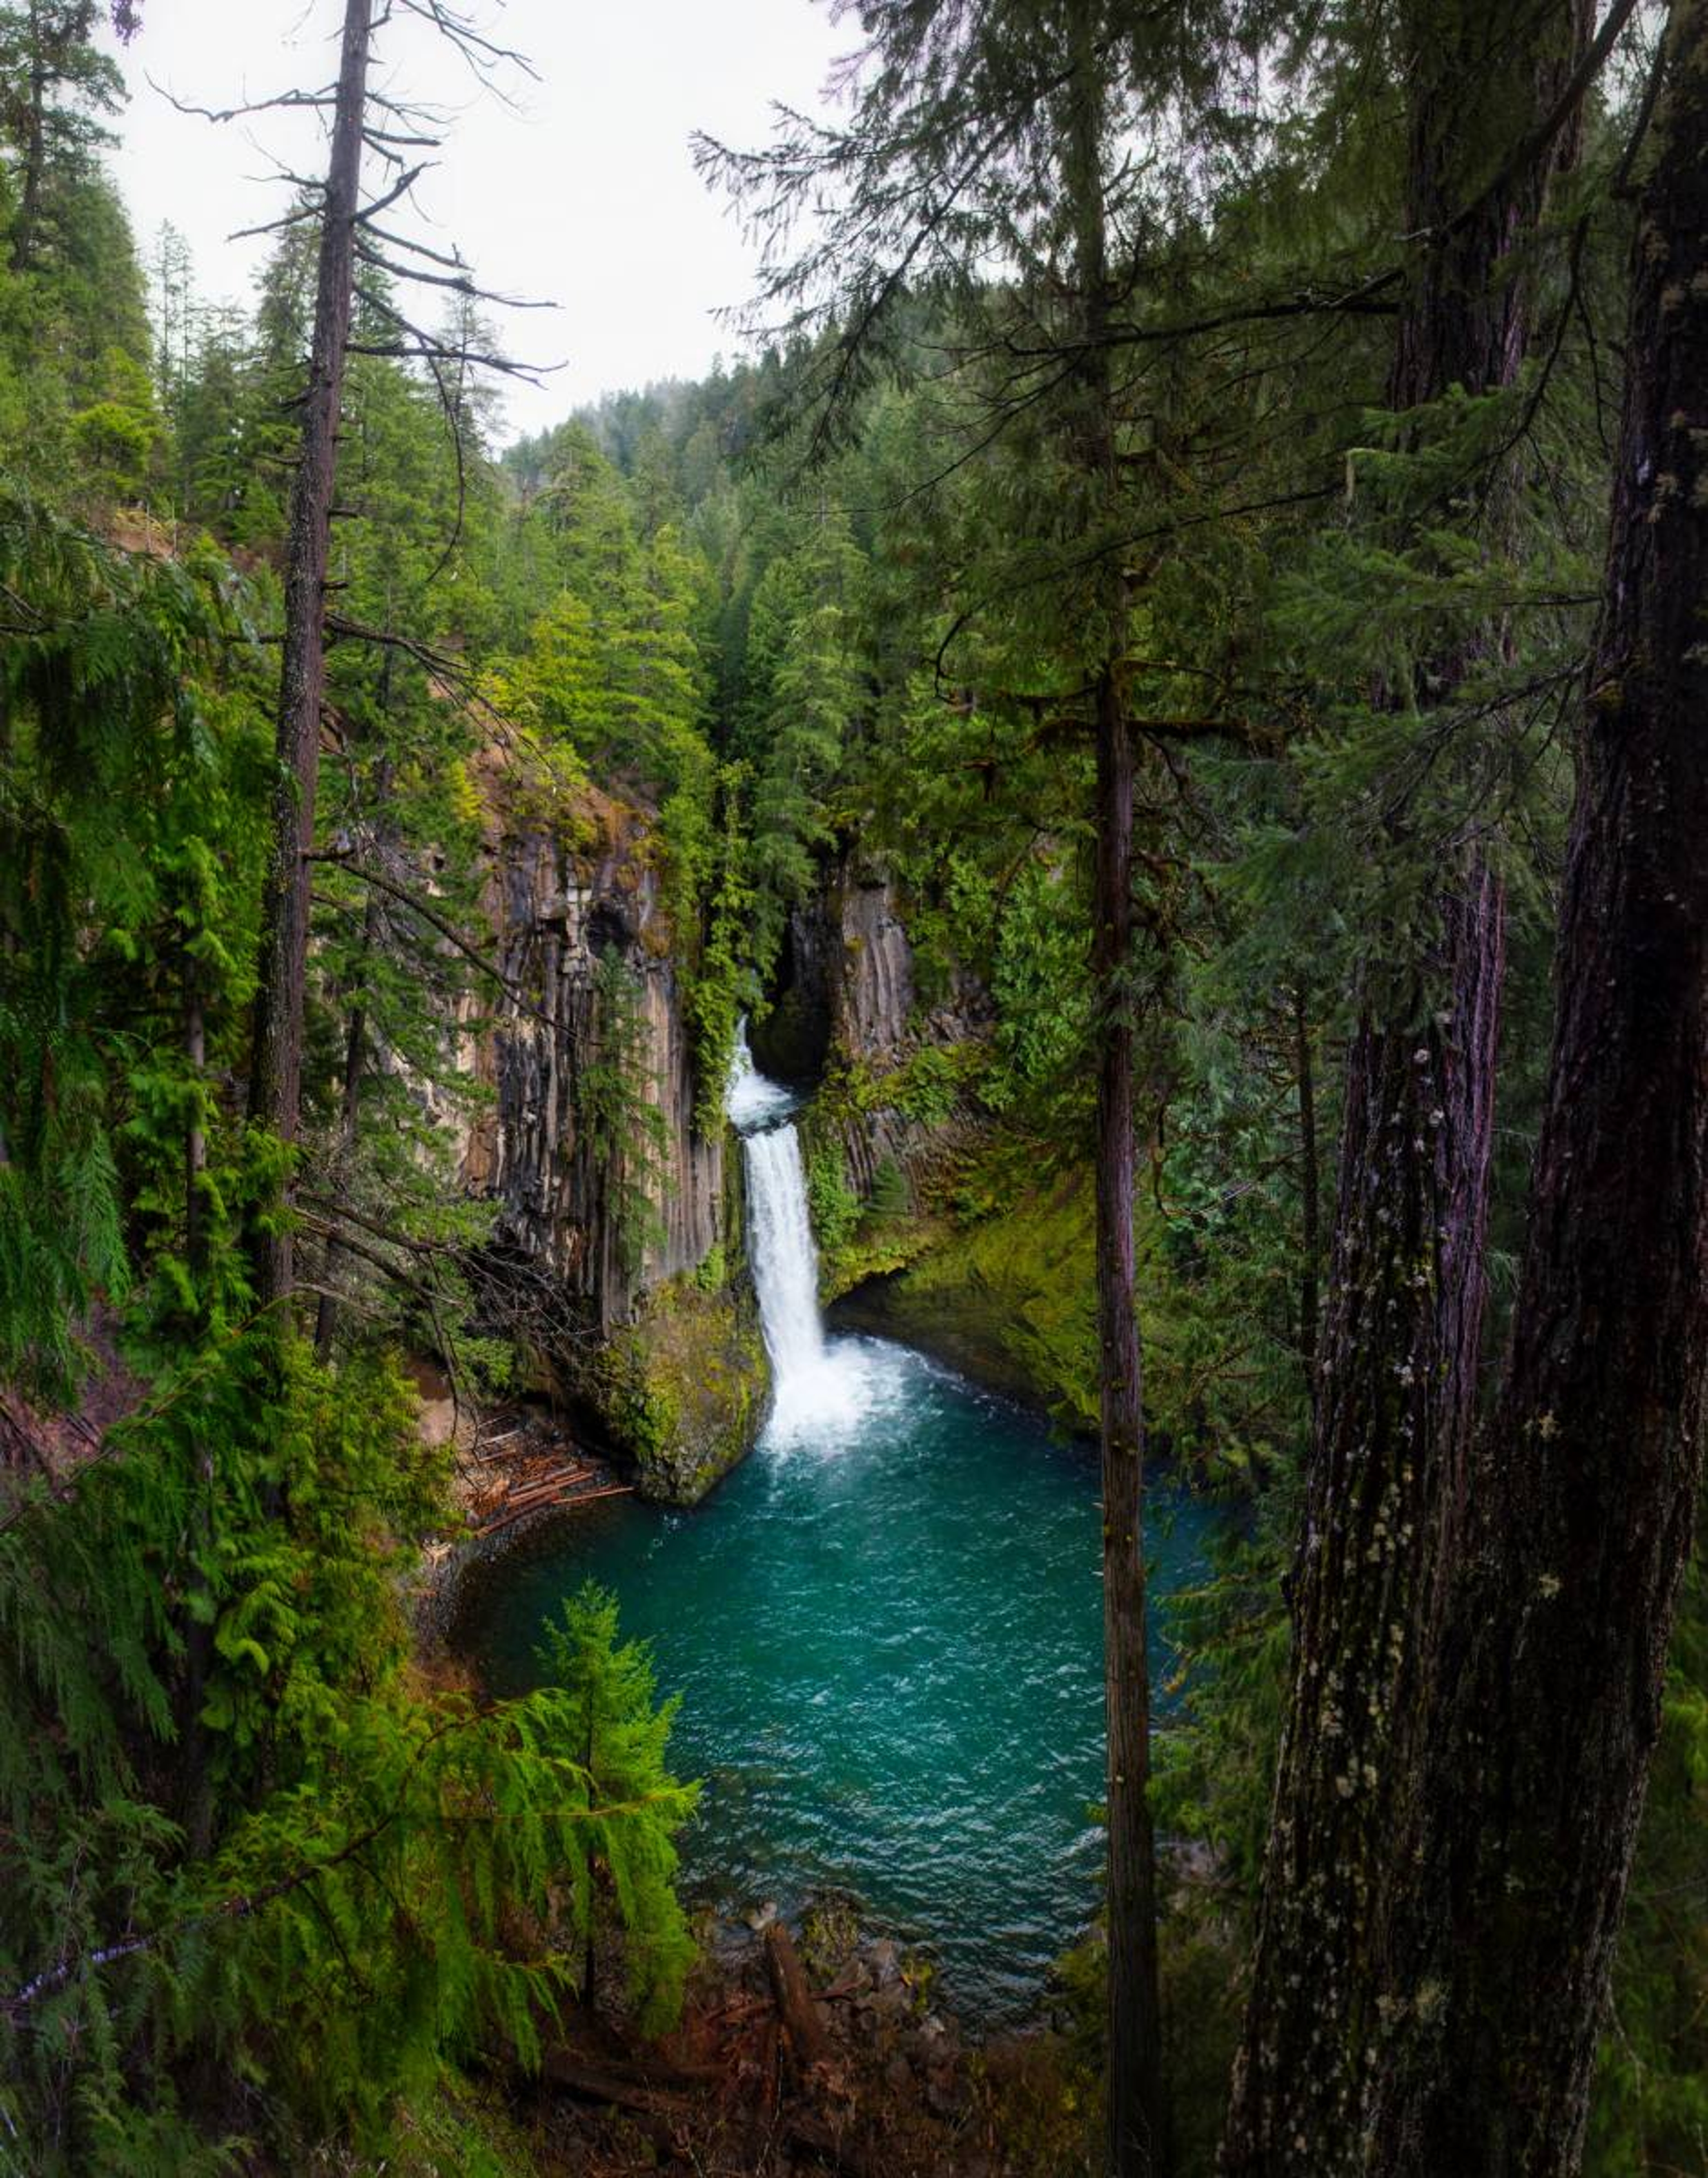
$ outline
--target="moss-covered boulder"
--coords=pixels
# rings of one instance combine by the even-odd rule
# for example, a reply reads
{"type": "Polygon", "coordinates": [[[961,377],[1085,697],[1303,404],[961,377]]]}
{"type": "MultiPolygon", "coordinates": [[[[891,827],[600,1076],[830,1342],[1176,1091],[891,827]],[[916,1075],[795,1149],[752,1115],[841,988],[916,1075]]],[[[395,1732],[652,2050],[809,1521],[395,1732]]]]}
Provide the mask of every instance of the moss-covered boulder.
{"type": "Polygon", "coordinates": [[[656,1502],[689,1505],[698,1501],[751,1449],[764,1419],[770,1379],[762,1338],[751,1305],[725,1287],[707,1292],[689,1279],[679,1279],[654,1294],[639,1321],[615,1333],[593,1364],[591,1393],[615,1449],[634,1463],[640,1494],[656,1502]]]}

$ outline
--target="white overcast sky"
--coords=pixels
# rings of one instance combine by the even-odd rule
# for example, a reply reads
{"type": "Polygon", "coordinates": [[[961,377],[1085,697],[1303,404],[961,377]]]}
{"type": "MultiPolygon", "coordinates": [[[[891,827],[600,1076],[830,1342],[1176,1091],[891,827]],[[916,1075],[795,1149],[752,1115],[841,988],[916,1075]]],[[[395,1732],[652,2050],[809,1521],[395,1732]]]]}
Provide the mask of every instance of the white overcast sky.
{"type": "MultiPolygon", "coordinates": [[[[514,314],[503,322],[513,353],[567,364],[541,391],[516,386],[506,395],[511,430],[539,430],[602,391],[703,374],[715,354],[737,353],[739,337],[714,315],[750,294],[755,260],[730,209],[694,173],[687,140],[695,128],[743,146],[765,140],[773,100],[806,109],[820,104],[832,62],[858,38],[855,24],[833,25],[819,0],[463,0],[483,26],[530,58],[539,79],[509,79],[519,112],[478,90],[463,68],[416,24],[393,26],[380,41],[380,85],[456,109],[439,167],[418,186],[417,199],[438,230],[417,228],[437,246],[457,243],[485,287],[555,302],[556,310],[514,314]]],[[[271,115],[218,127],[178,113],[147,82],[150,76],[183,100],[218,108],[329,80],[336,67],[340,0],[145,0],[141,35],[118,55],[133,90],[112,163],[145,259],[158,224],[169,219],[190,242],[201,297],[247,302],[265,243],[229,243],[227,234],[276,215],[286,193],[266,176],[270,154],[310,172],[320,161],[309,125],[271,115]]],[[[437,321],[440,298],[424,298],[425,321],[437,321]]]]}

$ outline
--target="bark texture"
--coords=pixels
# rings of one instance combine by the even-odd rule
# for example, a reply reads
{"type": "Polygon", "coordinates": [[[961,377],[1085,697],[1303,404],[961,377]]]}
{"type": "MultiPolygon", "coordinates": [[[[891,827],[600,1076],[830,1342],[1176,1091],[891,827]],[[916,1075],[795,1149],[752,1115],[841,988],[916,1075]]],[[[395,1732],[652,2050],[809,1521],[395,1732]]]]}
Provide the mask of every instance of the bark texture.
{"type": "MultiPolygon", "coordinates": [[[[1476,1407],[1503,941],[1502,889],[1477,851],[1450,856],[1434,909],[1438,935],[1428,955],[1391,966],[1366,1000],[1349,1049],[1338,1186],[1302,1534],[1293,1573],[1294,1668],[1278,1771],[1254,1970],[1222,2159],[1228,2178],[1326,2178],[1360,2169],[1360,2116],[1379,2017],[1383,1950],[1398,1869],[1393,1841],[1404,1815],[1441,1577],[1463,1509],[1476,1407]]],[[[1408,233],[1429,235],[1401,314],[1388,398],[1397,413],[1439,400],[1455,386],[1479,394],[1512,385],[1525,357],[1525,310],[1513,254],[1540,219],[1548,160],[1477,194],[1489,162],[1529,138],[1555,104],[1588,28],[1579,0],[1558,0],[1539,13],[1514,6],[1409,8],[1408,233]]],[[[1430,679],[1451,688],[1503,638],[1492,626],[1431,665],[1430,679]]]]}
{"type": "Polygon", "coordinates": [[[1135,762],[1125,672],[1130,601],[1116,537],[1120,491],[1114,399],[1107,334],[1112,304],[1105,227],[1102,82],[1091,9],[1081,5],[1070,17],[1072,76],[1065,120],[1062,183],[1072,213],[1081,345],[1071,450],[1103,548],[1089,616],[1102,651],[1093,672],[1097,794],[1092,966],[1098,1000],[1095,1170],[1097,1317],[1099,1343],[1107,1813],[1108,2044],[1105,2066],[1108,2167],[1114,2178],[1154,2178],[1168,2167],[1157,1962],[1155,1852],[1148,1799],[1150,1710],[1142,1530],[1144,1426],[1133,1227],[1135,1026],[1129,985],[1136,929],[1132,893],[1135,762]]]}
{"type": "Polygon", "coordinates": [[[1314,1410],[1320,1306],[1321,1235],[1320,1196],[1321,1185],[1312,1039],[1306,988],[1300,984],[1293,992],[1295,1042],[1295,1077],[1300,1136],[1300,1188],[1301,1199],[1300,1261],[1299,1294],[1299,1349],[1309,1380],[1314,1410]]]}
{"type": "Polygon", "coordinates": [[[1114,673],[1104,672],[1098,689],[1098,844],[1094,906],[1098,971],[1106,1007],[1098,1057],[1096,1195],[1097,1309],[1101,1365],[1100,1414],[1108,1817],[1109,2049],[1107,2065],[1109,2169],[1120,2178],[1165,2168],[1156,1931],[1156,1862],[1148,1799],[1150,1713],[1142,1530],[1143,1426],[1141,1353],[1136,1313],[1134,1236],[1134,1028],[1120,987],[1134,935],[1130,894],[1134,780],[1131,732],[1114,673]]]}
{"type": "Polygon", "coordinates": [[[1410,1886],[1383,2005],[1388,2030],[1367,2118],[1368,2170],[1410,2178],[1566,2178],[1579,2164],[1595,2049],[1660,1711],[1667,1646],[1700,1483],[1708,1308],[1708,10],[1690,0],[1672,8],[1664,88],[1635,237],[1625,392],[1603,614],[1591,669],[1557,955],[1557,1018],[1529,1229],[1504,1384],[1478,1469],[1472,1545],[1448,1601],[1410,1886]]]}
{"type": "MultiPolygon", "coordinates": [[[[350,326],[372,0],[347,0],[331,142],[322,208],[315,320],[299,457],[292,490],[287,529],[284,637],[276,740],[272,851],[263,906],[261,955],[249,1096],[250,1120],[288,1146],[295,1142],[298,1122],[309,916],[309,867],[304,857],[313,839],[324,676],[324,600],[344,365],[350,326]]],[[[292,1239],[287,1222],[276,1217],[258,1223],[249,1239],[256,1301],[262,1308],[287,1300],[293,1286],[292,1239]]]]}

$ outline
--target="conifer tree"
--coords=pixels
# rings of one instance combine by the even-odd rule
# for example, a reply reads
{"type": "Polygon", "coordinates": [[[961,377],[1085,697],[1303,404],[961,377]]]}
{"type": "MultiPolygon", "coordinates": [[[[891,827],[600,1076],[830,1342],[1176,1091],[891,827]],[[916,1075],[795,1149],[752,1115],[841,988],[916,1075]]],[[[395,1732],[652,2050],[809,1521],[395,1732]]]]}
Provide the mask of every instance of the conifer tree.
{"type": "MultiPolygon", "coordinates": [[[[320,213],[313,331],[288,525],[272,858],[263,912],[261,964],[249,1081],[250,1119],[287,1146],[296,1142],[299,1116],[309,924],[309,851],[313,845],[323,687],[326,570],[334,502],[335,465],[353,290],[372,0],[348,0],[334,104],[331,142],[320,213]]],[[[276,1211],[257,1224],[251,1240],[256,1298],[263,1308],[287,1306],[293,1291],[293,1243],[288,1224],[276,1211]]]]}
{"type": "MultiPolygon", "coordinates": [[[[27,0],[27,4],[0,8],[0,84],[5,86],[0,122],[15,162],[17,204],[9,240],[9,264],[14,273],[28,272],[38,260],[55,188],[76,180],[97,148],[114,140],[96,116],[117,112],[124,96],[118,69],[93,43],[93,33],[104,11],[96,0],[27,0]]],[[[134,20],[122,16],[120,29],[134,29],[134,20]]]]}
{"type": "Polygon", "coordinates": [[[576,1723],[578,1778],[574,1804],[578,1845],[572,1867],[572,1913],[583,1940],[582,2001],[591,2011],[598,2004],[597,1964],[601,1930],[612,1918],[623,1941],[627,1963],[627,1995],[649,2031],[673,2024],[693,1946],[671,1880],[677,1861],[672,1836],[693,1811],[699,1787],[679,1783],[666,1768],[666,1745],[677,1702],[655,1705],[654,1666],[643,1644],[619,1642],[617,1600],[589,1581],[566,1603],[540,1653],[540,1663],[576,1723]]]}
{"type": "MultiPolygon", "coordinates": [[[[1103,1466],[1109,1849],[1108,2168],[1122,2178],[1167,2167],[1156,1969],[1154,1852],[1147,1796],[1150,1729],[1141,1508],[1144,1428],[1132,1223],[1137,922],[1134,897],[1134,725],[1126,668],[1132,632],[1120,427],[1112,361],[1119,311],[1136,293],[1138,248],[1150,204],[1122,150],[1131,134],[1172,147],[1180,113],[1200,114],[1206,84],[1216,81],[1216,37],[1189,34],[1184,14],[1137,25],[1090,0],[981,10],[895,0],[864,9],[869,66],[851,123],[744,161],[706,145],[704,161],[747,195],[777,239],[799,199],[834,184],[836,211],[806,255],[778,265],[767,299],[796,305],[795,328],[819,334],[806,375],[820,443],[833,443],[883,362],[906,351],[911,295],[923,291],[955,318],[959,353],[990,361],[994,382],[975,434],[984,444],[1011,435],[1045,458],[1016,521],[1008,578],[1020,594],[1048,600],[1034,654],[1047,661],[1043,689],[980,691],[1070,719],[1095,748],[1092,1053],[1097,1073],[1097,1280],[1103,1466]],[[979,279],[987,254],[1007,255],[1018,269],[1010,286],[987,291],[979,279]]],[[[1000,576],[983,608],[1013,609],[1000,576]]],[[[984,616],[977,606],[958,616],[957,629],[984,616]]]]}
{"type": "MultiPolygon", "coordinates": [[[[1378,2022],[1372,2008],[1395,1864],[1392,1843],[1411,1783],[1411,1736],[1421,1714],[1437,1584],[1456,1548],[1478,1389],[1503,937],[1502,883],[1475,827],[1426,849],[1442,867],[1404,930],[1366,958],[1358,1023],[1349,1048],[1329,1298],[1317,1363],[1316,1420],[1293,1591],[1294,1679],[1280,1759],[1254,1974],[1223,2162],[1229,2171],[1321,2173],[1358,2167],[1359,2110],[1378,2022]]],[[[1583,23],[1574,0],[1545,11],[1413,8],[1402,29],[1408,90],[1405,231],[1428,238],[1400,309],[1388,400],[1426,441],[1444,403],[1492,396],[1517,382],[1535,310],[1532,250],[1558,136],[1538,138],[1576,63],[1583,23]]],[[[1377,706],[1410,712],[1415,732],[1498,657],[1507,639],[1496,619],[1399,668],[1377,706]]],[[[1498,457],[1449,452],[1442,468],[1489,537],[1510,523],[1514,484],[1498,457]]],[[[1441,527],[1444,512],[1425,495],[1405,514],[1419,529],[1441,527]]],[[[1418,851],[1396,838],[1390,855],[1418,851]]]]}
{"type": "Polygon", "coordinates": [[[1466,1547],[1451,1573],[1402,1852],[1410,1875],[1383,1979],[1372,1993],[1382,2022],[1362,2131],[1368,2172],[1415,2178],[1450,2169],[1475,2178],[1553,2178],[1577,2169],[1597,2037],[1660,1717],[1668,1642],[1700,1495],[1708,1356],[1708,666],[1701,637],[1708,580],[1708,462],[1691,408],[1708,375],[1708,29],[1699,7],[1672,8],[1634,227],[1623,398],[1603,598],[1579,725],[1577,786],[1555,952],[1556,1019],[1547,1093],[1503,1382],[1475,1459],[1466,1547]]]}

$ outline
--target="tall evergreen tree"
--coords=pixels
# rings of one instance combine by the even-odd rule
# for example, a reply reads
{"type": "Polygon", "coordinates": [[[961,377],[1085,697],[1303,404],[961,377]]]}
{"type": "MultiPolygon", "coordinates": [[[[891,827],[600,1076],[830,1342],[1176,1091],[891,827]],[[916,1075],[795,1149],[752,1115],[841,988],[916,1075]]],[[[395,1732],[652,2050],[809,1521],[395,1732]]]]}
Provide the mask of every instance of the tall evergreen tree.
{"type": "Polygon", "coordinates": [[[32,270],[41,253],[56,191],[81,178],[95,150],[114,140],[97,116],[118,112],[124,93],[116,65],[92,41],[104,9],[94,0],[26,0],[26,5],[0,8],[0,85],[5,88],[0,120],[14,164],[16,202],[9,238],[9,266],[17,274],[32,270]]]}
{"type": "MultiPolygon", "coordinates": [[[[263,913],[261,964],[249,1081],[250,1119],[287,1146],[295,1143],[298,1128],[309,926],[309,851],[313,845],[324,676],[326,584],[334,501],[336,453],[353,301],[372,0],[347,0],[334,106],[331,142],[320,213],[314,325],[287,533],[273,854],[263,913]]],[[[293,1285],[293,1243],[288,1224],[276,1209],[256,1225],[251,1241],[256,1298],[263,1308],[288,1306],[293,1285]]]]}
{"type": "Polygon", "coordinates": [[[888,0],[864,9],[868,68],[851,123],[743,162],[707,145],[706,161],[746,192],[777,232],[807,192],[834,189],[836,209],[809,251],[778,269],[769,292],[822,335],[807,370],[821,443],[833,441],[883,359],[906,353],[913,294],[928,294],[955,326],[957,353],[992,369],[975,438],[1045,450],[1042,477],[1010,512],[1010,560],[956,628],[1012,607],[1014,594],[1049,602],[1028,617],[1046,687],[978,692],[986,701],[1028,702],[1072,722],[1095,749],[1093,938],[1098,1332],[1103,1491],[1109,1887],[1108,2166],[1121,2178],[1166,2167],[1156,1971],[1154,1852],[1147,1795],[1150,1731],[1141,1513],[1144,1431],[1132,1223],[1137,917],[1134,900],[1134,720],[1128,683],[1133,613],[1125,572],[1130,517],[1114,364],[1119,316],[1137,292],[1142,242],[1158,205],[1193,187],[1178,147],[1189,114],[1218,140],[1213,94],[1232,15],[1189,30],[1184,14],[1143,24],[1085,0],[980,9],[888,0]],[[1154,151],[1167,178],[1139,178],[1125,151],[1135,138],[1154,151]],[[992,256],[1013,263],[1013,282],[988,289],[980,278],[992,256]]]}
{"type": "Polygon", "coordinates": [[[1651,140],[1642,155],[1605,591],[1579,732],[1577,794],[1560,907],[1550,1082],[1503,1386],[1475,1464],[1468,1545],[1453,1571],[1402,1850],[1410,1879],[1378,2001],[1382,2026],[1362,2129],[1371,2173],[1548,2178],[1578,2167],[1595,2049],[1661,1713],[1668,1639],[1700,1495],[1708,1332],[1708,774],[1701,748],[1708,687],[1701,628],[1708,586],[1708,461],[1692,407],[1708,376],[1708,30],[1699,8],[1675,5],[1667,21],[1651,140]]]}
{"type": "MultiPolygon", "coordinates": [[[[1412,1783],[1411,1737],[1421,1710],[1432,1612],[1464,1500],[1481,1343],[1497,1042],[1503,962],[1503,902],[1475,797],[1466,835],[1422,846],[1442,872],[1404,929],[1366,961],[1359,1021],[1349,1049],[1329,1296],[1317,1361],[1316,1423],[1293,1590],[1294,1679],[1278,1777],[1255,1969],[1224,2159],[1228,2171],[1322,2173],[1359,2167],[1360,2104],[1379,2021],[1372,2008],[1392,1885],[1406,1880],[1392,1846],[1412,1783]]],[[[1441,430],[1442,405],[1492,396],[1517,384],[1534,315],[1535,241],[1558,140],[1544,128],[1575,64],[1585,27],[1576,0],[1545,10],[1413,7],[1402,15],[1399,59],[1409,89],[1404,227],[1422,241],[1399,312],[1388,401],[1414,431],[1441,430]]],[[[1473,618],[1452,643],[1399,662],[1377,705],[1409,714],[1413,732],[1433,731],[1498,658],[1507,640],[1499,621],[1473,618]]],[[[1471,443],[1432,464],[1489,539],[1510,524],[1514,484],[1505,460],[1471,443]]],[[[1426,491],[1404,511],[1418,531],[1442,524],[1447,511],[1426,491]]],[[[1418,841],[1394,839],[1389,855],[1418,854],[1418,841]]]]}

